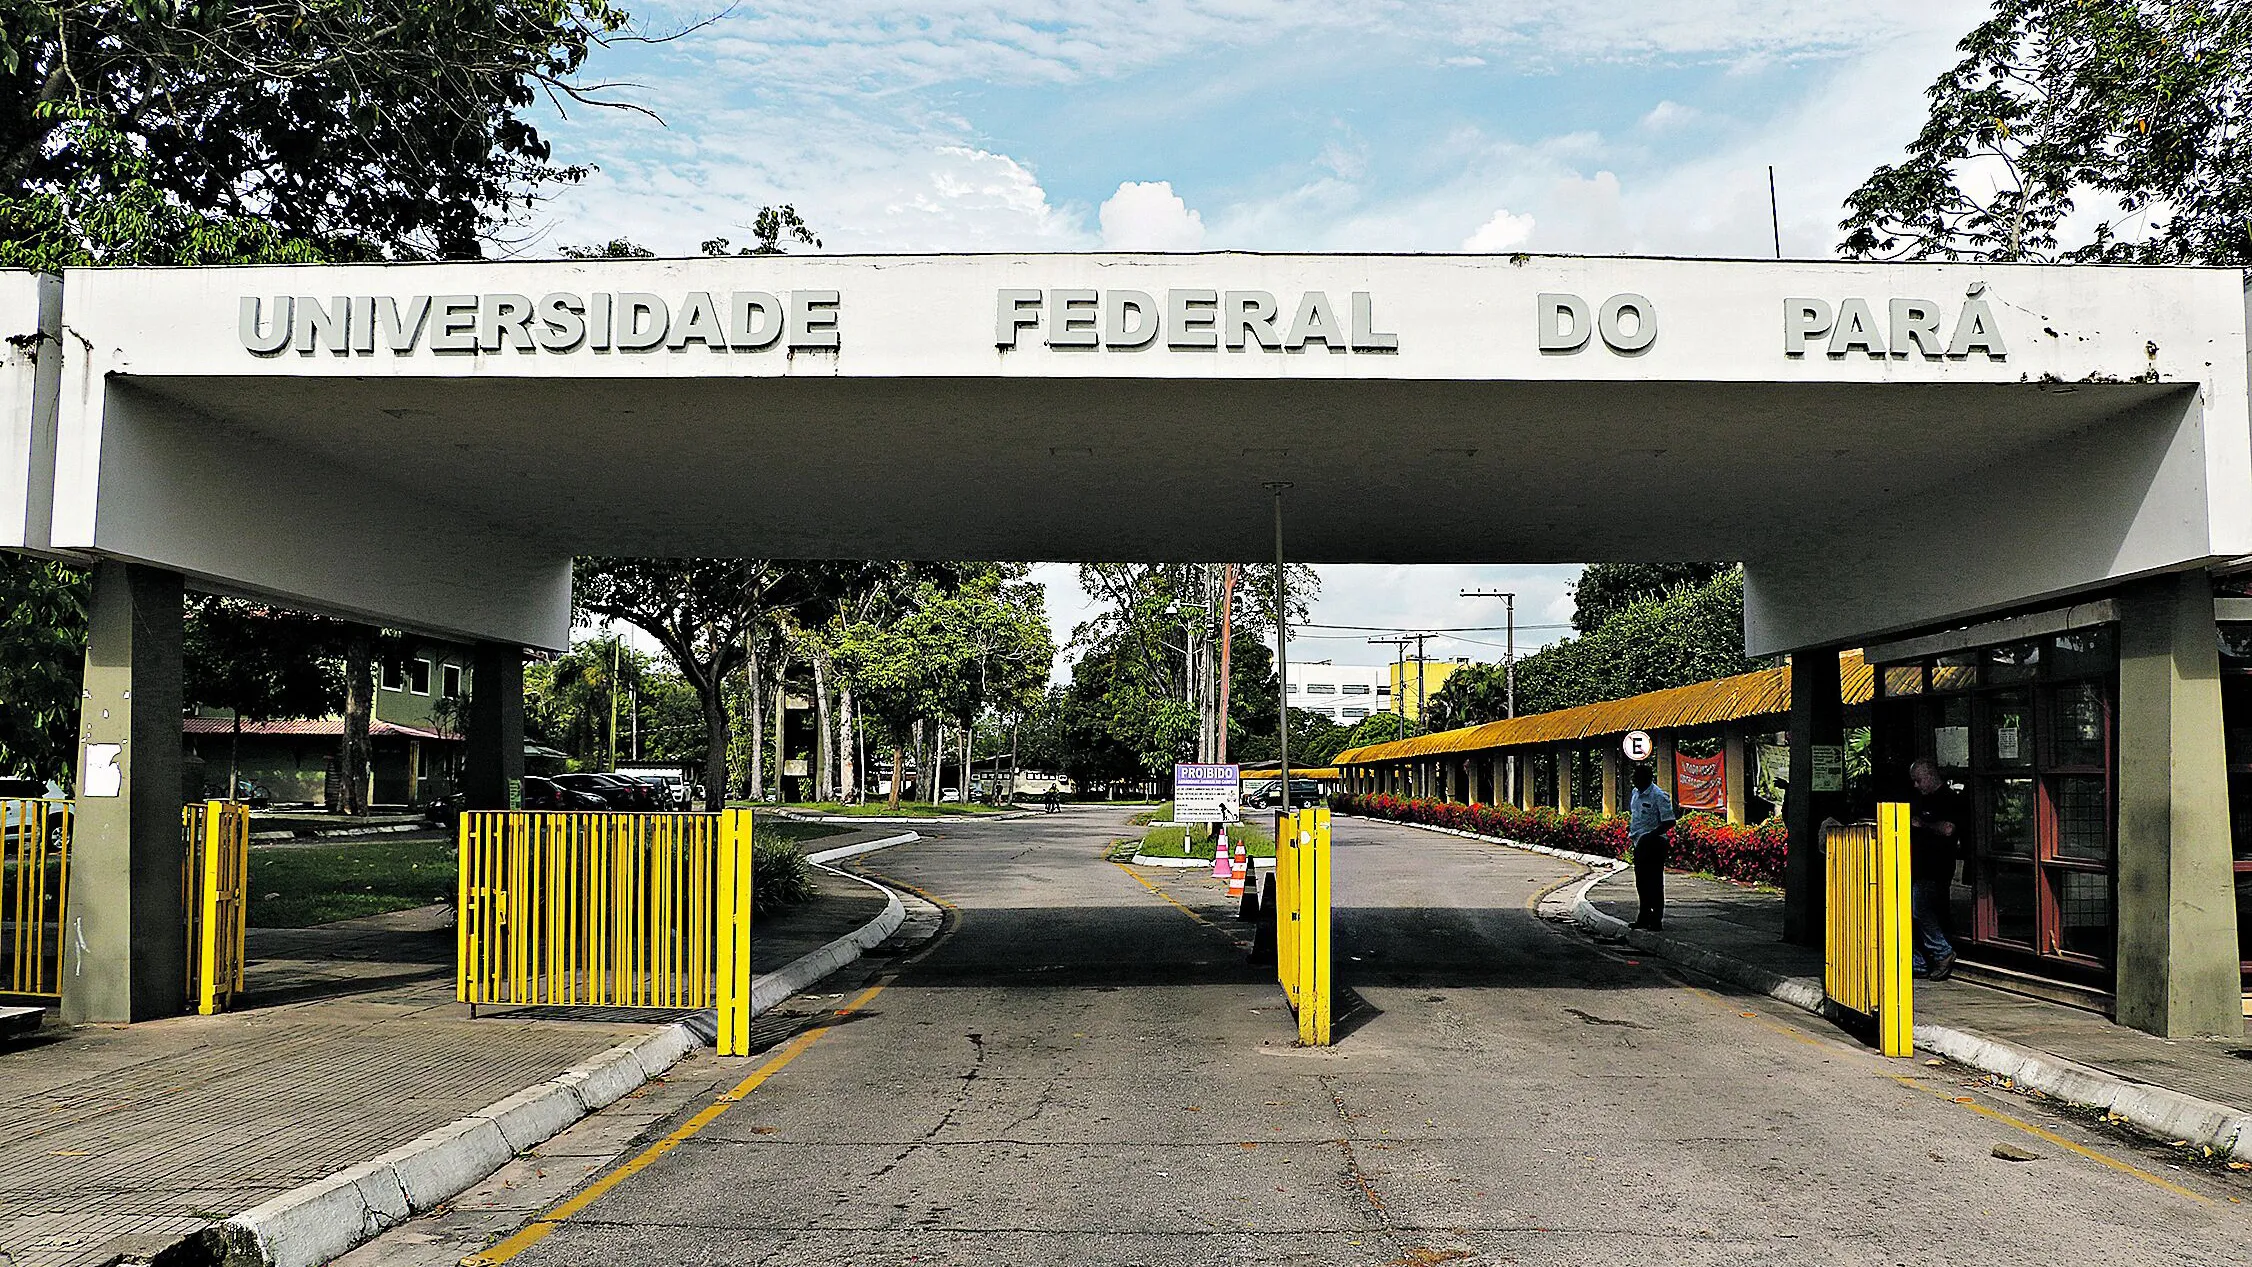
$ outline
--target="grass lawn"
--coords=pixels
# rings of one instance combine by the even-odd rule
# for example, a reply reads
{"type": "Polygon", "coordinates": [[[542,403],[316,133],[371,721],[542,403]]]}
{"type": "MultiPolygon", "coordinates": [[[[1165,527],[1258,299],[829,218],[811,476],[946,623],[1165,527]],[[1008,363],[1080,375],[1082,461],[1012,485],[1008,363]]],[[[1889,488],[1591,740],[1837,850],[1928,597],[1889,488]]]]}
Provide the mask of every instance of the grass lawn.
{"type": "Polygon", "coordinates": [[[296,928],[453,901],[459,884],[456,844],[451,838],[391,840],[377,838],[329,845],[253,849],[250,854],[248,884],[250,926],[296,928]]]}
{"type": "MultiPolygon", "coordinates": [[[[1178,826],[1150,828],[1140,842],[1139,853],[1155,857],[1196,857],[1210,860],[1214,855],[1214,846],[1201,825],[1196,832],[1196,838],[1188,842],[1184,851],[1184,837],[1189,829],[1178,826]]],[[[1253,820],[1229,825],[1230,842],[1246,838],[1249,852],[1254,857],[1273,858],[1276,848],[1271,829],[1253,820]]]]}
{"type": "MultiPolygon", "coordinates": [[[[459,882],[456,843],[449,837],[414,839],[364,839],[341,843],[253,849],[250,854],[249,924],[256,927],[295,928],[455,901],[459,882]]],[[[774,821],[754,824],[757,840],[799,844],[853,830],[839,825],[774,821]]]]}

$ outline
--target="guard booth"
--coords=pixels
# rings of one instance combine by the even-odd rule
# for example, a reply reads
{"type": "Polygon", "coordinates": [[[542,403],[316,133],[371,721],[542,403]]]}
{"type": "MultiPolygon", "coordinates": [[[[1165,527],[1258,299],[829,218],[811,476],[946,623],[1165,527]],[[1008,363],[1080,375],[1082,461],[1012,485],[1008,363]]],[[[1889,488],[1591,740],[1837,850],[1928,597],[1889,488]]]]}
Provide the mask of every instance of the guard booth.
{"type": "Polygon", "coordinates": [[[465,812],[460,819],[457,998],[472,1007],[497,1005],[585,1008],[715,1009],[719,1055],[748,1054],[752,988],[753,843],[751,810],[731,809],[718,812],[631,813],[510,810],[465,812]]]}

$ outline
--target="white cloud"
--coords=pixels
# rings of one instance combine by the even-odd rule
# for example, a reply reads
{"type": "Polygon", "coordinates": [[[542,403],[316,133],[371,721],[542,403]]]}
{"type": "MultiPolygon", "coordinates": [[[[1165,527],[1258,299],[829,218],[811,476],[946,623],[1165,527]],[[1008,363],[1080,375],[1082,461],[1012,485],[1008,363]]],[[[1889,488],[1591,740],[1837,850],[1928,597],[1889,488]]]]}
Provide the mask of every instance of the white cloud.
{"type": "Polygon", "coordinates": [[[1176,194],[1168,181],[1146,182],[1122,182],[1115,194],[1101,205],[1099,212],[1101,242],[1106,249],[1124,251],[1196,251],[1202,247],[1206,231],[1201,215],[1176,194]]]}
{"type": "Polygon", "coordinates": [[[1681,126],[1698,118],[1700,111],[1670,100],[1662,100],[1641,118],[1640,126],[1649,131],[1662,131],[1681,126]]]}
{"type": "Polygon", "coordinates": [[[1496,253],[1515,249],[1528,241],[1535,227],[1535,219],[1530,215],[1513,214],[1505,208],[1496,210],[1491,218],[1462,243],[1463,251],[1482,253],[1496,253]]]}
{"type": "Polygon", "coordinates": [[[1481,67],[1487,64],[1484,58],[1474,55],[1456,55],[1441,59],[1440,65],[1452,68],[1472,68],[1481,67]]]}

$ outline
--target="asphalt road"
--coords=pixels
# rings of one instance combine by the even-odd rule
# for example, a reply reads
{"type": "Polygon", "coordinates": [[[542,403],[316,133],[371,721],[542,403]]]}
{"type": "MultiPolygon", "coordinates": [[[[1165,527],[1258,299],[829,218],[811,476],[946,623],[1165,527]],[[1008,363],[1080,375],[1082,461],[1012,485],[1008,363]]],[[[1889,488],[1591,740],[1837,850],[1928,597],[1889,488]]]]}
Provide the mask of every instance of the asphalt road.
{"type": "Polygon", "coordinates": [[[954,906],[955,925],[918,959],[900,960],[859,1008],[782,1062],[758,1088],[514,1258],[520,1264],[1388,1264],[1480,1263],[2204,1264],[2252,1262],[2252,1190],[2239,1175],[2183,1169],[1954,1070],[1880,1059],[1815,1019],[1763,1001],[1707,990],[1535,917],[1533,899],[1575,873],[1566,863],[1403,828],[1344,821],[1335,829],[1340,1040],[1332,1050],[1302,1050],[1272,978],[1244,963],[1237,924],[1216,884],[1191,872],[1139,873],[1100,859],[1123,815],[1082,809],[1012,824],[942,824],[868,866],[954,906]],[[2035,1155],[2021,1162],[1995,1156],[1997,1144],[2035,1155]]]}

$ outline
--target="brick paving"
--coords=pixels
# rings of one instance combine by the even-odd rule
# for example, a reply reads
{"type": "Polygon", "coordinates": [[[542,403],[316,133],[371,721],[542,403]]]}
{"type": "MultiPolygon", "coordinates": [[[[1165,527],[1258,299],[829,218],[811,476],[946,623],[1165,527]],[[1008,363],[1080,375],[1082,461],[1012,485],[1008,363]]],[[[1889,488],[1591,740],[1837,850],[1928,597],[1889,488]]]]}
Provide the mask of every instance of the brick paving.
{"type": "MultiPolygon", "coordinates": [[[[126,1027],[49,1025],[34,1038],[0,1047],[0,1267],[97,1267],[125,1254],[146,1255],[207,1224],[398,1145],[540,1081],[670,1018],[666,1014],[617,1010],[486,1009],[475,1020],[453,998],[452,909],[440,906],[304,929],[251,929],[246,994],[234,1012],[214,1017],[181,1017],[126,1027]]],[[[875,917],[886,899],[863,886],[816,872],[817,900],[754,926],[754,970],[770,971],[875,917]]],[[[850,843],[858,834],[820,842],[850,843]]]]}
{"type": "MultiPolygon", "coordinates": [[[[1941,983],[1918,980],[1915,987],[1916,1020],[1931,1022],[2059,1056],[2128,1079],[2191,1094],[2245,1111],[2252,1111],[2252,1059],[2235,1053],[2252,1049],[2245,1037],[2220,1040],[2165,1040],[2111,1022],[2105,1017],[2083,1009],[2031,998],[1957,978],[1941,983]]],[[[1778,973],[1820,979],[1823,967],[1819,951],[1782,942],[1783,902],[1780,893],[1690,876],[1668,875],[1664,934],[1778,973]]],[[[1600,910],[1624,920],[1634,919],[1638,905],[1631,871],[1621,872],[1597,884],[1588,896],[1600,910]]]]}

